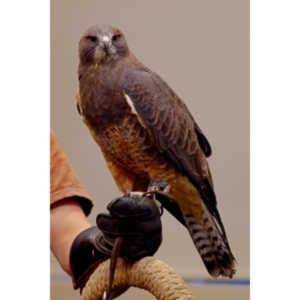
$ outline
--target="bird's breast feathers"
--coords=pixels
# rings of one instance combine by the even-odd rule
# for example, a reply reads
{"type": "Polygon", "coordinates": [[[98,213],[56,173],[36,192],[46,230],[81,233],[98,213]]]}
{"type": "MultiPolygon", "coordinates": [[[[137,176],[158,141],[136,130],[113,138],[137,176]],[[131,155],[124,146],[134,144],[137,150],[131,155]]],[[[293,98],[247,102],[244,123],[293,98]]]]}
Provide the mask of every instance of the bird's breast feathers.
{"type": "Polygon", "coordinates": [[[106,156],[108,156],[117,164],[129,170],[135,174],[143,177],[148,176],[149,169],[154,163],[159,162],[162,166],[164,163],[158,152],[153,145],[150,137],[144,127],[140,123],[136,115],[134,114],[129,114],[124,117],[120,123],[114,123],[105,129],[101,134],[96,137],[97,142],[106,156]]]}

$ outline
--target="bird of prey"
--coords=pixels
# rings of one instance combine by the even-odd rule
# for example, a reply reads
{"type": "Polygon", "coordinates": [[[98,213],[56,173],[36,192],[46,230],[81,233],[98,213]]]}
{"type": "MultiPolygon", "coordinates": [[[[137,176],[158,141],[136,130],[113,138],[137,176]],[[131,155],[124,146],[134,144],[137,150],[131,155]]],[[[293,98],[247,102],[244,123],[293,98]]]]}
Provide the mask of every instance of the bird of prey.
{"type": "Polygon", "coordinates": [[[213,277],[224,276],[231,278],[235,272],[235,260],[230,248],[223,224],[217,208],[216,196],[214,192],[213,182],[207,160],[212,152],[210,144],[184,103],[162,78],[141,63],[129,49],[123,33],[117,28],[106,25],[96,25],[89,28],[83,35],[79,43],[79,57],[80,61],[78,70],[79,86],[79,91],[77,99],[77,108],[95,141],[100,147],[114,179],[120,190],[124,193],[135,191],[146,191],[152,180],[162,180],[168,184],[170,200],[165,201],[166,207],[170,209],[171,213],[186,226],[199,253],[208,271],[213,277]]]}

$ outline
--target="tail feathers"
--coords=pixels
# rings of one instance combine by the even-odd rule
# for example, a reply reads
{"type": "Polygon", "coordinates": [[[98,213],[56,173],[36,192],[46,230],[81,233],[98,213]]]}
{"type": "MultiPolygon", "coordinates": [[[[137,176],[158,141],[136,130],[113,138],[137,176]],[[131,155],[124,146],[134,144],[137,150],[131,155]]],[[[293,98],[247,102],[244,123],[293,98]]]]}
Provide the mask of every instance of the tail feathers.
{"type": "Polygon", "coordinates": [[[232,278],[236,271],[235,268],[235,260],[233,255],[230,249],[226,236],[222,234],[216,223],[214,219],[207,210],[203,204],[202,215],[203,217],[201,221],[197,220],[191,213],[183,213],[186,224],[195,245],[210,275],[214,277],[223,276],[227,277],[232,278]]]}

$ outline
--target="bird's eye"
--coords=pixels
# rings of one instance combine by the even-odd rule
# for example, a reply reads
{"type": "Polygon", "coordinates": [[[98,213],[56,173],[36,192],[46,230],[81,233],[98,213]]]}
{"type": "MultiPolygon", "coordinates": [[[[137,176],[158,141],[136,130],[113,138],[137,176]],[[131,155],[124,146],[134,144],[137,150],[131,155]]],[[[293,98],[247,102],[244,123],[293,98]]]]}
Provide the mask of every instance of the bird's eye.
{"type": "Polygon", "coordinates": [[[86,36],[86,39],[91,40],[89,41],[96,42],[97,41],[97,37],[95,36],[86,36]]]}
{"type": "Polygon", "coordinates": [[[112,41],[116,41],[121,38],[122,35],[120,34],[116,34],[112,37],[112,41]]]}

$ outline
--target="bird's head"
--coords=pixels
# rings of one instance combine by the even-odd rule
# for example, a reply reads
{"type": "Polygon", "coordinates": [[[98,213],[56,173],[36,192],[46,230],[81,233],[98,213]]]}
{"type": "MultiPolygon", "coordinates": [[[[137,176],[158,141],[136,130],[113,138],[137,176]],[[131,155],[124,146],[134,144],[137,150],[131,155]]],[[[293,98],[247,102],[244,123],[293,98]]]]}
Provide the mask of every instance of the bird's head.
{"type": "Polygon", "coordinates": [[[79,55],[81,63],[96,64],[105,64],[116,60],[127,55],[129,50],[124,36],[122,32],[118,29],[111,26],[105,25],[94,25],[85,32],[80,40],[79,45],[79,55]]]}

